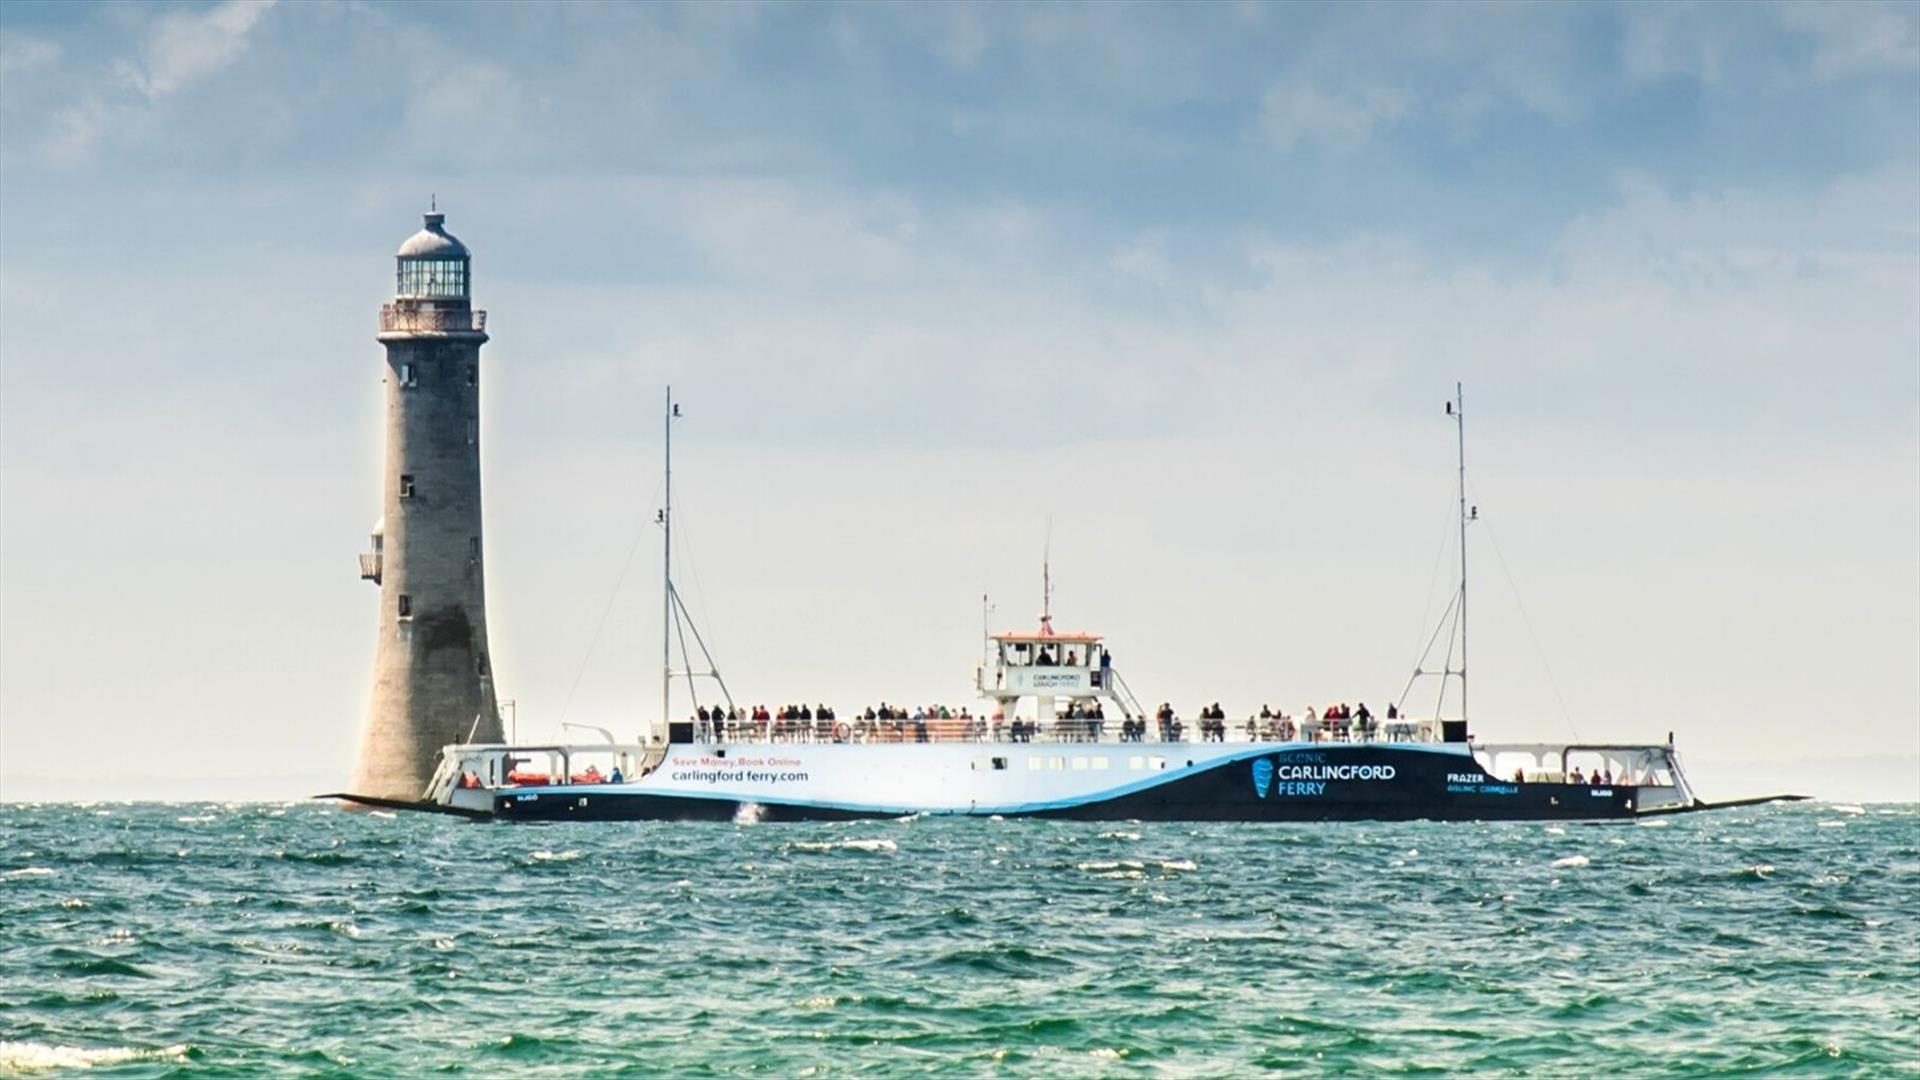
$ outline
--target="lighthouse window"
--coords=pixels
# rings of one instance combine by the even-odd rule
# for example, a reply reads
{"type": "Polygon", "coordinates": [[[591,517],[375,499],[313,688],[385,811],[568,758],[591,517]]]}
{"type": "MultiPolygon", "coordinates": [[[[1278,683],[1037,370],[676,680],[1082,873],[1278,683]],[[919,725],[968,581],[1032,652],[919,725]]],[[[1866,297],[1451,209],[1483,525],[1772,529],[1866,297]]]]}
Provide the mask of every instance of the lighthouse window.
{"type": "Polygon", "coordinates": [[[400,262],[398,268],[398,293],[403,296],[426,297],[460,297],[468,294],[468,266],[464,259],[409,259],[400,262]]]}
{"type": "Polygon", "coordinates": [[[466,439],[467,445],[477,445],[477,419],[469,417],[466,422],[466,439]]]}
{"type": "Polygon", "coordinates": [[[418,387],[418,375],[416,367],[411,363],[400,363],[398,367],[399,384],[403,387],[418,387]]]}
{"type": "Polygon", "coordinates": [[[410,618],[412,614],[412,606],[410,594],[399,594],[397,598],[397,613],[400,618],[410,618]]]}
{"type": "Polygon", "coordinates": [[[469,544],[469,555],[470,561],[478,561],[480,557],[480,537],[470,537],[469,544]]]}
{"type": "Polygon", "coordinates": [[[410,474],[402,474],[399,483],[399,498],[412,498],[415,494],[414,476],[410,474]]]}
{"type": "Polygon", "coordinates": [[[477,365],[469,364],[466,368],[466,385],[470,387],[477,386],[477,365]]]}

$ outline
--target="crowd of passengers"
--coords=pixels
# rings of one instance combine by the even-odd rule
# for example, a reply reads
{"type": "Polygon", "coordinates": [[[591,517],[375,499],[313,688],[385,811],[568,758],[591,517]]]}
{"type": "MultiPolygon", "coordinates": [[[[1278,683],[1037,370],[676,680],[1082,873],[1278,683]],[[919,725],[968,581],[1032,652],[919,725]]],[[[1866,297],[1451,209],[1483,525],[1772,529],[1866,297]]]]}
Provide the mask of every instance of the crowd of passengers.
{"type": "MultiPolygon", "coordinates": [[[[763,705],[744,708],[699,707],[693,719],[701,736],[715,740],[736,739],[786,741],[999,741],[1032,742],[1041,729],[1036,721],[973,714],[968,708],[937,705],[908,708],[881,702],[842,721],[830,705],[789,705],[771,709],[763,705]]],[[[1266,705],[1240,725],[1247,741],[1370,742],[1384,734],[1389,738],[1408,738],[1413,727],[1391,703],[1383,718],[1376,718],[1364,702],[1354,706],[1330,703],[1322,712],[1309,705],[1299,719],[1266,705]]],[[[1074,701],[1056,715],[1050,732],[1063,741],[1102,741],[1106,736],[1104,705],[1097,701],[1074,701]]],[[[1122,719],[1118,735],[1122,742],[1145,742],[1152,733],[1160,742],[1182,742],[1188,726],[1168,703],[1162,703],[1151,719],[1122,719]]],[[[1230,723],[1223,707],[1217,701],[1200,709],[1196,727],[1202,741],[1226,742],[1230,723]]]]}

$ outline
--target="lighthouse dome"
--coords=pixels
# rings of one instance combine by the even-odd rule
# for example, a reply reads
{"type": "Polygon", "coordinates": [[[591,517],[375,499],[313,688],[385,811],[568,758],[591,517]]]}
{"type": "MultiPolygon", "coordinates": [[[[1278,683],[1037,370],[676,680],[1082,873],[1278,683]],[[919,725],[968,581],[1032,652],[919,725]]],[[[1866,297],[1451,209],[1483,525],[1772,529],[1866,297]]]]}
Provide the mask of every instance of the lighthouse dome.
{"type": "Polygon", "coordinates": [[[424,215],[425,223],[423,228],[408,238],[398,250],[397,257],[403,259],[462,259],[470,257],[470,253],[463,243],[444,229],[444,213],[430,212],[424,215]]]}

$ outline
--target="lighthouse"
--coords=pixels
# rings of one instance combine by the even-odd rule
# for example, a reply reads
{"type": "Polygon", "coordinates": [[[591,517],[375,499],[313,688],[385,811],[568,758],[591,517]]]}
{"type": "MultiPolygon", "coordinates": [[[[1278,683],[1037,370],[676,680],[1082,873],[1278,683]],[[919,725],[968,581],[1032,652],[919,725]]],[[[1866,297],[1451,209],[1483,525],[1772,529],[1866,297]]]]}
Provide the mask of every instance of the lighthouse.
{"type": "Polygon", "coordinates": [[[498,742],[502,737],[489,655],[484,592],[481,470],[479,453],[480,347],[487,341],[485,312],[471,308],[471,257],[466,245],[445,230],[443,213],[428,212],[422,228],[398,249],[394,300],[381,306],[377,339],[384,347],[385,450],[382,483],[382,516],[372,532],[370,552],[360,557],[360,575],[379,587],[378,633],[370,697],[354,779],[354,791],[379,798],[414,799],[422,796],[442,746],[460,741],[498,742]]]}

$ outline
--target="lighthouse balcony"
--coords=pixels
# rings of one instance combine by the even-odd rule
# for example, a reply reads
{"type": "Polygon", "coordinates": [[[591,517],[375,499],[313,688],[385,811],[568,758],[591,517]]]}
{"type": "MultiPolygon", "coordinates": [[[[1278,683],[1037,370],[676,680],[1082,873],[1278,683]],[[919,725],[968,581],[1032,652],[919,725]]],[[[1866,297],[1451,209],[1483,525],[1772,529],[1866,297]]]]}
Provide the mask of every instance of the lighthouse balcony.
{"type": "Polygon", "coordinates": [[[428,306],[416,301],[383,304],[380,313],[380,332],[484,332],[486,328],[486,310],[467,308],[463,302],[457,306],[428,306]]]}
{"type": "Polygon", "coordinates": [[[379,552],[363,553],[359,555],[360,576],[362,580],[370,580],[377,584],[381,581],[383,565],[383,555],[379,552]]]}

